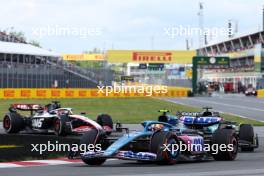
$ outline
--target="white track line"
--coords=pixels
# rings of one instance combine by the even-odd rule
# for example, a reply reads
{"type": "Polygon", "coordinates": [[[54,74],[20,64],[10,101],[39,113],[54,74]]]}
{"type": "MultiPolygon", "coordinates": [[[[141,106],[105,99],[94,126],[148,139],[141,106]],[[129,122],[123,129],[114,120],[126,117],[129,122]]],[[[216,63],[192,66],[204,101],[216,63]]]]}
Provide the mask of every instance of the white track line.
{"type": "Polygon", "coordinates": [[[213,101],[203,100],[191,99],[194,101],[208,103],[212,104],[221,105],[225,106],[238,108],[243,109],[254,110],[264,112],[264,109],[252,108],[253,107],[250,108],[246,106],[236,105],[224,103],[218,103],[213,101]]]}
{"type": "Polygon", "coordinates": [[[0,168],[13,168],[18,167],[22,167],[24,166],[16,164],[10,163],[0,163],[0,168]]]}
{"type": "MultiPolygon", "coordinates": [[[[177,104],[188,106],[192,107],[196,107],[201,108],[200,106],[196,105],[191,105],[186,103],[178,102],[178,101],[174,99],[175,100],[167,99],[160,99],[163,100],[177,104]]],[[[223,113],[231,115],[240,116],[238,117],[249,119],[258,121],[263,122],[264,122],[264,121],[255,119],[253,118],[248,117],[233,113],[229,112],[220,111],[218,112],[223,113]]],[[[219,104],[223,105],[221,103],[217,103],[219,104]]],[[[263,111],[264,111],[264,110],[260,110],[263,111]]],[[[217,109],[216,107],[215,109],[217,109]]]]}
{"type": "MultiPolygon", "coordinates": [[[[66,161],[62,159],[57,159],[51,160],[53,159],[50,159],[46,160],[38,160],[22,161],[18,161],[18,163],[8,162],[6,162],[0,163],[0,169],[3,168],[8,168],[25,167],[29,167],[44,166],[55,165],[59,165],[76,164],[85,164],[81,161],[79,162],[73,161],[74,162],[69,161],[66,161]],[[25,163],[37,163],[35,164],[27,164],[25,163]],[[20,162],[22,163],[19,163],[20,162]]],[[[119,159],[109,159],[106,161],[110,161],[117,160],[119,159]]]]}
{"type": "Polygon", "coordinates": [[[75,162],[66,161],[62,160],[34,160],[32,161],[26,161],[24,162],[37,163],[41,163],[49,165],[56,165],[71,164],[75,162]]]}

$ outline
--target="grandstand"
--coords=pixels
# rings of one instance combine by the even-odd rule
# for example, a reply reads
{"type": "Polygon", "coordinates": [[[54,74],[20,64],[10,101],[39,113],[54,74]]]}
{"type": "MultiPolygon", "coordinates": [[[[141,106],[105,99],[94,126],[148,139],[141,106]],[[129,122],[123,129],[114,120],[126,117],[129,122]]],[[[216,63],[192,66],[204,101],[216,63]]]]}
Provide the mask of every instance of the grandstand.
{"type": "Polygon", "coordinates": [[[209,81],[222,83],[224,84],[229,82],[233,84],[234,89],[235,93],[241,86],[245,88],[251,85],[254,87],[259,87],[259,80],[263,79],[262,73],[264,70],[264,55],[263,51],[264,41],[264,31],[259,31],[247,35],[243,35],[223,41],[208,45],[197,50],[198,55],[203,56],[226,56],[230,57],[230,67],[227,69],[208,69],[202,73],[202,78],[209,81]]]}
{"type": "Polygon", "coordinates": [[[109,69],[102,70],[88,69],[84,69],[72,64],[62,60],[61,54],[51,51],[36,47],[14,37],[8,35],[2,32],[0,35],[0,88],[69,88],[87,88],[96,87],[99,83],[102,84],[107,85],[111,84],[112,79],[112,73],[109,69]]]}

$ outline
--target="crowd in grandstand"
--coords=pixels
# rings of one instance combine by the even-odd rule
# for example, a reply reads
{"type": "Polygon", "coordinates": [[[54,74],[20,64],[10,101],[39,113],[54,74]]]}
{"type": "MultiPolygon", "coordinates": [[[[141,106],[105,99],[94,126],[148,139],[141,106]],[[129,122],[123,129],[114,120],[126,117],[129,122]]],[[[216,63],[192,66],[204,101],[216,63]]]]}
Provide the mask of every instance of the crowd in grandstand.
{"type": "Polygon", "coordinates": [[[18,43],[15,45],[8,45],[3,44],[4,47],[0,49],[8,47],[9,49],[5,51],[0,52],[0,87],[84,87],[95,87],[100,83],[107,85],[111,84],[113,79],[113,72],[108,68],[101,68],[97,69],[89,68],[83,68],[69,62],[63,60],[61,56],[57,55],[53,56],[53,54],[49,55],[49,51],[44,51],[44,49],[39,49],[35,49],[30,43],[27,43],[22,34],[22,38],[18,37],[20,33],[12,32],[8,33],[0,30],[0,42],[4,43],[7,42],[14,43],[18,43]],[[32,47],[18,46],[21,43],[26,44],[32,47]],[[21,49],[21,52],[16,51],[15,47],[21,49]],[[12,53],[8,52],[10,48],[12,48],[12,53]],[[39,50],[43,53],[38,53],[39,50]]]}
{"type": "Polygon", "coordinates": [[[263,43],[263,35],[264,31],[256,33],[246,36],[239,37],[237,38],[233,38],[227,41],[221,42],[213,45],[207,46],[203,48],[200,51],[202,56],[203,55],[211,55],[215,56],[216,55],[220,55],[225,53],[229,53],[242,51],[247,50],[254,48],[255,45],[263,43]]]}

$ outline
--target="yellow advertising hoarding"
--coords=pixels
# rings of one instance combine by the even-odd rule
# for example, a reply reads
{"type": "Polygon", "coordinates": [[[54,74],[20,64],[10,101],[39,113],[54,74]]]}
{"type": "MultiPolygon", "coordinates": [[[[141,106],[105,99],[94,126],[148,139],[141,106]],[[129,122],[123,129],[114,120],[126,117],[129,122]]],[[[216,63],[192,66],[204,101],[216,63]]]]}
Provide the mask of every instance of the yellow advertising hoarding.
{"type": "Polygon", "coordinates": [[[254,62],[256,62],[260,63],[261,61],[261,56],[254,56],[254,62]]]}
{"type": "Polygon", "coordinates": [[[81,61],[101,61],[105,60],[105,58],[104,54],[64,54],[63,57],[64,60],[68,60],[81,61]]]}
{"type": "Polygon", "coordinates": [[[247,50],[243,51],[232,52],[225,54],[227,56],[231,58],[231,59],[234,58],[240,58],[245,57],[254,56],[254,51],[252,48],[251,50],[247,50]]]}
{"type": "Polygon", "coordinates": [[[257,52],[257,50],[253,48],[254,49],[250,49],[241,51],[231,52],[223,55],[229,57],[230,59],[234,59],[246,57],[250,57],[250,56],[254,57],[254,62],[261,62],[261,54],[260,56],[261,51],[257,52]]]}
{"type": "Polygon", "coordinates": [[[261,89],[257,91],[257,97],[260,98],[264,98],[264,89],[261,89]]]}
{"type": "MultiPolygon", "coordinates": [[[[118,93],[113,93],[113,92],[107,95],[106,93],[99,92],[98,89],[85,89],[71,88],[67,89],[59,88],[58,89],[48,88],[2,88],[4,89],[0,89],[0,99],[32,99],[61,98],[103,98],[124,97],[150,97],[148,96],[147,96],[146,92],[142,93],[126,93],[122,92],[118,93]]],[[[166,93],[153,94],[152,96],[157,97],[187,97],[188,95],[189,88],[168,87],[168,92],[166,93]]]]}
{"type": "Polygon", "coordinates": [[[108,50],[107,55],[107,61],[110,62],[124,62],[149,63],[168,63],[187,64],[191,64],[192,62],[192,57],[196,55],[196,51],[192,50],[188,51],[184,50],[108,50]]]}

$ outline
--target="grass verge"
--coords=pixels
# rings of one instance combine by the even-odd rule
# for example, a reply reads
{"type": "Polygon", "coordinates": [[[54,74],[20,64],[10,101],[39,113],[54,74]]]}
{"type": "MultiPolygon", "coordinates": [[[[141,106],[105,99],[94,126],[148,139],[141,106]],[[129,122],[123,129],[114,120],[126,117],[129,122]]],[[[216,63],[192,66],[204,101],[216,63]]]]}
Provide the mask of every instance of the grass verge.
{"type": "MultiPolygon", "coordinates": [[[[169,109],[174,113],[177,111],[186,111],[190,112],[201,111],[201,109],[183,105],[173,103],[162,100],[143,97],[145,98],[107,98],[81,99],[58,99],[63,107],[69,107],[73,108],[75,113],[86,112],[89,117],[95,119],[98,114],[103,113],[107,113],[111,115],[115,122],[119,121],[123,123],[139,123],[145,120],[157,120],[157,116],[161,114],[157,111],[160,109],[169,109]]],[[[7,111],[10,104],[15,103],[27,103],[42,104],[46,104],[50,103],[53,99],[15,99],[17,100],[11,99],[13,100],[0,100],[0,120],[2,120],[3,116],[7,111]]],[[[235,121],[239,123],[248,123],[257,126],[264,126],[264,122],[259,121],[228,114],[221,114],[226,120],[235,121]]]]}

